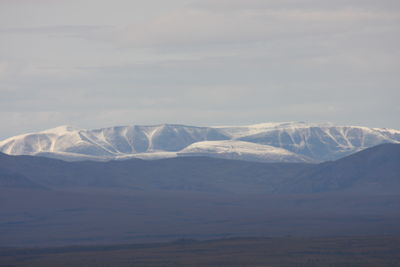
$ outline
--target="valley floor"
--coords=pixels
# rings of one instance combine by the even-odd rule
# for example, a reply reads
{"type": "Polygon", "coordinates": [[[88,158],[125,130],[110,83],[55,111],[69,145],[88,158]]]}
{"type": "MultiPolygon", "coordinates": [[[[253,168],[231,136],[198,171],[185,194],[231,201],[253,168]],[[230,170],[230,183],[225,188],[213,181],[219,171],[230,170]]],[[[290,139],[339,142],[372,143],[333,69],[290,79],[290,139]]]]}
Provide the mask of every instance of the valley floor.
{"type": "Polygon", "coordinates": [[[280,266],[344,266],[400,266],[400,236],[377,236],[365,237],[329,237],[307,238],[284,237],[278,238],[247,238],[223,239],[208,241],[180,240],[169,243],[161,243],[126,245],[102,246],[63,247],[53,248],[20,249],[0,248],[0,266],[4,267],[19,266],[83,266],[87,267],[96,266],[140,266],[144,267],[157,266],[280,266]]]}
{"type": "Polygon", "coordinates": [[[53,190],[0,188],[0,247],[46,247],[80,245],[124,244],[162,242],[169,242],[177,239],[186,238],[201,240],[243,237],[278,237],[289,236],[298,237],[388,235],[400,235],[400,195],[371,195],[348,193],[331,193],[302,195],[208,194],[196,192],[147,192],[126,190],[90,189],[74,189],[61,191],[53,190]]]}

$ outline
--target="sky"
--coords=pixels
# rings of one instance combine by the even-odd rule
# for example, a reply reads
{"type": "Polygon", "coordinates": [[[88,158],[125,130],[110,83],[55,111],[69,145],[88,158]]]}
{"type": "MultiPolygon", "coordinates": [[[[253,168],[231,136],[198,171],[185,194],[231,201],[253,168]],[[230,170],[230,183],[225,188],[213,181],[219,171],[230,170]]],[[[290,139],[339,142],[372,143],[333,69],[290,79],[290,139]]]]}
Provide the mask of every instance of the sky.
{"type": "Polygon", "coordinates": [[[193,125],[243,125],[264,122],[295,121],[320,122],[400,129],[400,0],[390,0],[162,0],[0,0],[0,139],[19,134],[66,125],[89,129],[119,125],[175,123],[193,125]]]}

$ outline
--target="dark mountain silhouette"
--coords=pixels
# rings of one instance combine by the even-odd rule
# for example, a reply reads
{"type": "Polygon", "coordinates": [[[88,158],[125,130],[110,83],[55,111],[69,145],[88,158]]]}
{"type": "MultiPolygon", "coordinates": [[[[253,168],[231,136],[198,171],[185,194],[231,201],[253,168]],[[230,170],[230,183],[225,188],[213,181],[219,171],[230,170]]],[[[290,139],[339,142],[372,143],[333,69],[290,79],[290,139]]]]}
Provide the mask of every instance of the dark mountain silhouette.
{"type": "Polygon", "coordinates": [[[7,169],[19,180],[53,188],[72,187],[121,187],[144,191],[149,190],[219,192],[250,193],[310,193],[347,190],[366,190],[371,191],[378,190],[383,191],[387,189],[391,191],[400,190],[400,144],[383,144],[354,154],[336,161],[318,164],[282,163],[260,163],[230,160],[201,157],[191,157],[164,159],[148,161],[137,159],[133,159],[122,161],[96,162],[89,161],[77,162],[67,162],[53,159],[29,156],[9,156],[4,154],[0,155],[0,169],[7,169]]]}
{"type": "Polygon", "coordinates": [[[0,158],[0,168],[4,166],[29,178],[37,183],[57,189],[65,187],[120,187],[143,191],[150,190],[219,192],[258,193],[272,192],[273,187],[268,184],[276,184],[279,179],[286,179],[313,165],[306,164],[287,164],[283,163],[269,164],[202,157],[189,157],[154,160],[149,161],[137,159],[121,161],[97,162],[93,161],[71,162],[33,156],[9,156],[3,154],[0,158]]]}
{"type": "Polygon", "coordinates": [[[44,187],[34,182],[27,178],[23,175],[10,171],[6,169],[0,168],[0,187],[7,187],[18,188],[22,187],[23,188],[27,188],[44,189],[44,187]]]}
{"type": "Polygon", "coordinates": [[[285,184],[281,190],[292,193],[301,192],[320,192],[346,190],[373,192],[400,192],[400,144],[382,144],[359,152],[344,158],[331,162],[325,162],[308,169],[303,173],[295,177],[289,184],[285,184]]]}

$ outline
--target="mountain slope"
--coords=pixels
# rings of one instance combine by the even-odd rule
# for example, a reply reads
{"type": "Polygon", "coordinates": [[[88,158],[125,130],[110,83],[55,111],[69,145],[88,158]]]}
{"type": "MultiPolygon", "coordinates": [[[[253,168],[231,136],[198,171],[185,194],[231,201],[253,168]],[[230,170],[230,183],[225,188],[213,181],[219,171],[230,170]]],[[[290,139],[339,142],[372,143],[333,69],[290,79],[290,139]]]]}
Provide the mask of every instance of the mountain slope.
{"type": "Polygon", "coordinates": [[[370,191],[377,192],[381,191],[386,192],[392,191],[399,192],[400,186],[400,144],[383,144],[375,147],[366,149],[362,151],[336,161],[322,163],[295,178],[290,184],[286,184],[285,190],[289,192],[301,192],[308,191],[315,192],[336,191],[349,189],[355,191],[370,191]]]}
{"type": "Polygon", "coordinates": [[[207,151],[199,151],[208,155],[229,158],[237,158],[242,160],[296,162],[308,159],[319,162],[327,160],[334,160],[382,143],[400,143],[400,131],[389,129],[352,126],[338,126],[330,124],[317,124],[297,122],[289,123],[268,123],[246,126],[212,127],[199,127],[179,125],[131,126],[122,126],[90,130],[77,129],[69,126],[63,126],[41,132],[26,134],[9,138],[0,142],[0,151],[12,155],[36,155],[57,158],[67,160],[100,160],[123,159],[135,157],[147,159],[169,157],[183,156],[191,154],[193,149],[197,150],[211,145],[214,149],[206,148],[207,151]],[[198,143],[207,141],[235,141],[235,153],[228,152],[224,153],[215,147],[224,146],[228,143],[198,143]],[[249,149],[250,143],[261,145],[259,148],[249,149]],[[266,145],[277,149],[267,149],[266,145]],[[239,142],[247,142],[246,146],[239,142]]]}
{"type": "Polygon", "coordinates": [[[3,168],[0,168],[0,187],[22,188],[39,189],[44,189],[44,187],[32,181],[23,175],[20,174],[3,168]]]}

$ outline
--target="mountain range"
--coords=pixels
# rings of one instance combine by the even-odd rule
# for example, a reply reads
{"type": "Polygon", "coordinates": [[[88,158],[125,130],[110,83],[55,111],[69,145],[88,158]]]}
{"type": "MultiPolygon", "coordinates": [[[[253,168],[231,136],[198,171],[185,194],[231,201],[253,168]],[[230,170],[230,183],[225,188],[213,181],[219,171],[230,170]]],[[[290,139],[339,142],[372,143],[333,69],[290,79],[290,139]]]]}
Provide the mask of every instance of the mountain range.
{"type": "Polygon", "coordinates": [[[31,155],[62,159],[69,161],[92,160],[102,161],[133,158],[154,159],[193,156],[202,156],[263,162],[285,162],[312,163],[335,160],[370,147],[384,143],[400,143],[400,130],[354,126],[341,126],[325,123],[284,122],[286,123],[265,123],[246,126],[234,126],[202,127],[168,124],[149,126],[120,126],[90,130],[79,129],[69,126],[63,126],[39,132],[25,134],[9,138],[0,142],[0,151],[10,155],[31,155]]]}

